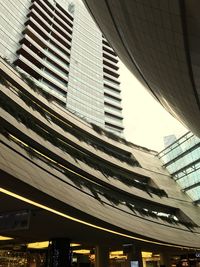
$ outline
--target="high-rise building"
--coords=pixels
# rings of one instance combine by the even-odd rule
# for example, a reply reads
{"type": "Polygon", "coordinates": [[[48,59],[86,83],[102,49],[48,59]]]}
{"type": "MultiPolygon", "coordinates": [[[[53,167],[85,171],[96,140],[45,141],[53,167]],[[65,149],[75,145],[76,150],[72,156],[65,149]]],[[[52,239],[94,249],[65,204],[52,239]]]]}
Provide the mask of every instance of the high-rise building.
{"type": "MultiPolygon", "coordinates": [[[[24,6],[25,12],[24,19],[25,23],[19,31],[20,43],[15,43],[18,56],[13,51],[13,61],[23,70],[34,76],[42,88],[36,87],[32,80],[21,73],[4,59],[0,58],[0,258],[0,265],[7,266],[11,263],[17,267],[23,265],[40,267],[46,265],[71,267],[71,256],[77,266],[120,266],[130,266],[134,262],[138,267],[142,267],[142,250],[150,252],[155,260],[152,265],[179,266],[198,266],[198,251],[200,251],[200,205],[195,205],[191,199],[180,190],[180,186],[172,179],[167,169],[163,168],[163,164],[157,156],[157,152],[133,144],[122,138],[84,121],[70,112],[68,104],[71,79],[86,81],[86,68],[81,79],[79,66],[84,62],[75,57],[79,50],[75,48],[73,56],[73,41],[76,37],[75,29],[79,22],[81,27],[90,21],[78,21],[82,17],[74,14],[83,8],[77,7],[75,2],[64,1],[59,3],[41,0],[33,1],[24,6]],[[65,93],[66,87],[66,108],[55,94],[65,93]],[[38,241],[48,241],[46,246],[35,246],[40,249],[35,252],[33,244],[38,241]],[[48,93],[44,93],[45,87],[57,101],[50,101],[48,93]],[[61,39],[68,45],[62,45],[61,39]],[[180,262],[174,262],[175,258],[180,262]],[[67,8],[63,8],[65,3],[67,8]]],[[[1,8],[8,10],[4,14],[4,29],[12,20],[11,13],[16,20],[13,25],[17,25],[17,20],[21,15],[21,9],[16,9],[16,3],[9,1],[1,8]]],[[[108,92],[104,91],[104,96],[108,95],[112,86],[106,83],[106,77],[110,80],[109,68],[105,67],[102,71],[102,86],[107,85],[108,92]]],[[[103,66],[112,61],[108,57],[110,49],[104,37],[102,41],[104,59],[103,66]]],[[[90,59],[85,50],[80,52],[81,58],[90,59]]],[[[75,45],[81,42],[79,49],[87,48],[78,38],[75,45]]],[[[81,37],[85,30],[81,29],[77,36],[81,37]]],[[[25,0],[16,2],[25,5],[25,0]]],[[[199,152],[193,145],[190,149],[199,152]]],[[[6,42],[4,47],[12,45],[6,42]]]]}
{"type": "Polygon", "coordinates": [[[56,1],[32,0],[19,0],[14,2],[7,0],[1,3],[0,53],[24,71],[33,77],[38,85],[46,91],[62,106],[73,112],[77,115],[89,121],[110,131],[121,135],[123,131],[122,121],[123,121],[122,113],[118,67],[118,57],[105,39],[86,9],[80,0],[67,1],[61,0],[56,1]]]}
{"type": "Polygon", "coordinates": [[[173,133],[172,135],[164,136],[163,140],[164,142],[164,146],[165,148],[172,144],[173,143],[178,139],[176,137],[173,133]]]}

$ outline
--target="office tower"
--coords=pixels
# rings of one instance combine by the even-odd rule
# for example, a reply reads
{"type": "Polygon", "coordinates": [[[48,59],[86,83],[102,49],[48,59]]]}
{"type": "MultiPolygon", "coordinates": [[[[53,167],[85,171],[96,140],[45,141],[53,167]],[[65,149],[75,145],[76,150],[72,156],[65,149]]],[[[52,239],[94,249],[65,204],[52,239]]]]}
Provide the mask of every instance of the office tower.
{"type": "Polygon", "coordinates": [[[163,140],[164,142],[164,146],[165,148],[172,144],[173,143],[178,139],[176,137],[173,133],[172,135],[164,136],[163,140]]]}
{"type": "Polygon", "coordinates": [[[118,64],[118,59],[115,53],[106,40],[80,0],[69,1],[59,0],[60,1],[28,0],[23,1],[19,0],[14,2],[6,0],[1,3],[1,30],[0,47],[1,55],[7,58],[16,65],[35,79],[36,83],[53,97],[62,107],[66,108],[82,118],[115,133],[121,135],[123,131],[122,120],[122,113],[119,81],[118,64]]]}
{"type": "MultiPolygon", "coordinates": [[[[141,250],[150,251],[160,255],[160,265],[171,266],[174,262],[174,255],[179,255],[180,265],[183,261],[180,255],[185,254],[188,260],[186,266],[190,266],[189,259],[189,252],[195,253],[199,250],[200,220],[200,206],[194,205],[189,197],[181,192],[180,188],[173,180],[154,151],[130,143],[123,139],[101,131],[75,116],[66,109],[60,107],[56,102],[52,102],[38,90],[34,90],[34,84],[29,82],[14,69],[4,60],[0,58],[0,211],[0,243],[0,263],[7,266],[11,264],[35,266],[61,266],[70,267],[70,258],[77,255],[76,260],[79,266],[88,266],[94,263],[95,252],[95,266],[129,266],[134,263],[141,267],[141,250]],[[119,261],[112,264],[109,254],[110,250],[121,251],[123,246],[125,255],[124,262],[119,261]],[[30,247],[30,243],[37,241],[48,241],[49,247],[48,252],[45,247],[37,252],[30,247]],[[86,262],[84,255],[79,253],[85,248],[89,249],[86,262]],[[76,243],[76,249],[72,248],[72,243],[76,243]]],[[[49,82],[56,83],[59,93],[65,90],[60,89],[60,73],[54,68],[50,68],[48,56],[45,61],[45,67],[42,73],[38,72],[39,63],[33,64],[39,54],[35,53],[34,44],[38,51],[42,43],[38,41],[38,46],[34,43],[30,44],[21,42],[26,46],[17,48],[22,59],[16,57],[16,62],[22,66],[32,57],[31,70],[45,76],[39,81],[42,85],[49,82]],[[59,80],[51,79],[50,74],[59,80]],[[28,46],[27,52],[22,51],[28,46]]],[[[58,62],[52,58],[64,55],[53,49],[59,38],[54,38],[53,27],[47,43],[41,30],[35,38],[33,34],[28,35],[30,30],[35,31],[43,23],[31,24],[36,15],[29,14],[27,26],[20,40],[24,40],[26,36],[30,38],[38,39],[49,45],[48,49],[40,49],[43,53],[50,52],[52,62],[58,62]]],[[[72,53],[70,47],[69,76],[71,71],[72,53]]],[[[68,9],[75,14],[76,7],[72,3],[68,9]]],[[[73,16],[73,27],[75,27],[75,15],[66,16],[70,21],[73,16]]],[[[57,12],[62,9],[57,3],[57,12]]],[[[75,30],[72,29],[72,44],[75,30]]],[[[47,4],[47,1],[39,1],[35,3],[43,3],[47,4]]],[[[35,7],[33,0],[31,10],[35,7]]],[[[55,11],[53,21],[57,18],[55,11]]],[[[157,261],[154,266],[160,266],[157,261]]],[[[13,9],[10,5],[9,13],[13,9]]],[[[62,52],[67,51],[64,46],[62,52]]],[[[70,78],[66,76],[69,84],[70,78]]],[[[53,2],[48,2],[55,7],[53,2]]]]}

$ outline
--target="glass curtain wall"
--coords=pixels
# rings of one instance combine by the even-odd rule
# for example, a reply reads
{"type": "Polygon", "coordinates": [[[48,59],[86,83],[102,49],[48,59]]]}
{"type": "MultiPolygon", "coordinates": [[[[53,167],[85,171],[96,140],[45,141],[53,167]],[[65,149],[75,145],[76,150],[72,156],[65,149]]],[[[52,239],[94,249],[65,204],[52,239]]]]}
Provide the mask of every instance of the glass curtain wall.
{"type": "Polygon", "coordinates": [[[192,198],[196,204],[200,204],[200,139],[190,132],[188,132],[183,136],[169,146],[158,154],[159,158],[164,162],[164,167],[166,167],[171,174],[175,181],[181,186],[182,190],[188,194],[192,198]]]}

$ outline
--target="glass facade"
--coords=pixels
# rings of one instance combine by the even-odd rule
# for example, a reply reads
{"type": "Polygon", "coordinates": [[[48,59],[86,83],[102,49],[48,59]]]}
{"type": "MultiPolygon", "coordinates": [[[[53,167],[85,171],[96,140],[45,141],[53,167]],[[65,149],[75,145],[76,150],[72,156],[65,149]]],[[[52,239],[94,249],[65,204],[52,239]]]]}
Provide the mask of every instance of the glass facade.
{"type": "Polygon", "coordinates": [[[81,2],[73,0],[74,7],[73,10],[74,17],[73,34],[71,53],[68,91],[67,108],[73,111],[78,115],[104,128],[104,103],[103,86],[102,49],[102,44],[101,46],[102,35],[96,26],[94,22],[81,2]]]}
{"type": "Polygon", "coordinates": [[[163,166],[167,168],[172,175],[172,176],[182,188],[183,192],[185,192],[193,199],[195,203],[200,204],[200,139],[190,132],[189,132],[174,142],[169,146],[158,154],[159,158],[163,160],[164,164],[163,166]]]}
{"type": "Polygon", "coordinates": [[[27,19],[26,17],[31,1],[29,0],[23,1],[25,0],[18,0],[14,1],[6,0],[0,0],[0,51],[0,55],[8,59],[12,62],[13,61],[17,58],[16,52],[19,47],[20,46],[19,41],[22,37],[22,31],[24,28],[24,24],[27,19]]]}
{"type": "Polygon", "coordinates": [[[8,59],[36,80],[34,81],[47,92],[50,93],[57,102],[80,117],[120,135],[123,133],[121,100],[120,93],[118,68],[117,64],[118,60],[116,55],[105,39],[86,9],[81,0],[60,0],[54,1],[50,0],[46,1],[42,0],[18,0],[14,2],[10,0],[1,0],[0,47],[1,56],[8,59]]]}

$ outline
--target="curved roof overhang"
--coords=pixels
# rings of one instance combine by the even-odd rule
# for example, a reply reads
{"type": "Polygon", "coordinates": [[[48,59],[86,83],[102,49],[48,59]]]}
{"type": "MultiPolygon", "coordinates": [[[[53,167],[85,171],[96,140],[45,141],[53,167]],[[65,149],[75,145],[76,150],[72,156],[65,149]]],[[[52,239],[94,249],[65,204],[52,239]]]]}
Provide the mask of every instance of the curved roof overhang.
{"type": "MultiPolygon", "coordinates": [[[[189,199],[183,199],[179,190],[175,189],[170,197],[151,196],[146,192],[130,186],[128,188],[117,180],[103,176],[101,172],[80,160],[77,160],[77,156],[68,154],[69,150],[75,150],[77,146],[80,154],[88,155],[88,150],[92,151],[92,147],[76,139],[70,143],[70,149],[64,151],[48,138],[31,126],[39,126],[49,133],[53,131],[55,139],[61,138],[62,128],[57,124],[58,122],[71,125],[78,124],[77,130],[87,135],[91,134],[97,137],[97,133],[92,132],[91,127],[65,112],[56,108],[56,104],[51,103],[34,91],[20,78],[19,74],[6,64],[1,62],[1,72],[4,83],[0,85],[1,95],[0,124],[1,128],[0,141],[0,197],[1,201],[0,212],[8,212],[12,210],[31,209],[32,213],[31,228],[27,231],[20,231],[17,235],[29,239],[44,235],[49,238],[56,234],[58,236],[66,236],[76,240],[80,238],[93,242],[103,242],[108,239],[120,242],[135,241],[151,244],[179,248],[200,249],[199,214],[199,207],[194,206],[189,199]],[[183,217],[175,224],[154,217],[148,218],[130,209],[125,203],[134,200],[136,206],[139,197],[141,207],[149,207],[154,211],[155,207],[167,212],[175,208],[184,213],[184,217],[191,217],[194,223],[191,231],[189,225],[182,224],[183,217]],[[20,92],[29,96],[31,101],[25,102],[20,96],[20,92]],[[98,195],[101,189],[107,194],[98,195]],[[114,200],[107,196],[111,194],[115,196],[114,200]],[[115,203],[116,197],[120,198],[120,202],[115,203]],[[25,116],[30,119],[25,120],[25,116]]],[[[119,173],[120,165],[124,164],[123,173],[124,178],[129,167],[123,163],[96,149],[91,158],[97,163],[97,153],[104,155],[106,163],[100,158],[101,164],[108,164],[110,169],[115,168],[119,173]],[[115,162],[114,166],[110,165],[110,161],[115,162]]],[[[166,187],[172,187],[171,178],[165,175],[158,182],[158,187],[164,180],[166,187]]],[[[75,137],[66,130],[62,146],[75,137]]],[[[132,176],[142,171],[142,167],[131,166],[131,172],[132,176]]],[[[110,142],[99,134],[98,139],[110,146],[110,142]]],[[[120,142],[113,142],[112,146],[120,147],[120,142]]],[[[150,152],[149,157],[155,157],[150,152]]],[[[158,173],[152,172],[159,178],[158,173]]],[[[124,152],[121,145],[121,152],[124,152]]],[[[6,232],[7,237],[10,234],[6,232]]]]}
{"type": "Polygon", "coordinates": [[[148,90],[161,105],[194,133],[200,137],[200,91],[198,69],[199,62],[198,57],[200,51],[198,26],[200,26],[198,12],[200,5],[199,1],[195,0],[191,1],[180,1],[176,0],[170,1],[135,1],[129,0],[125,1],[115,0],[84,0],[85,4],[93,16],[105,36],[121,59],[125,64],[137,78],[148,90]]]}

